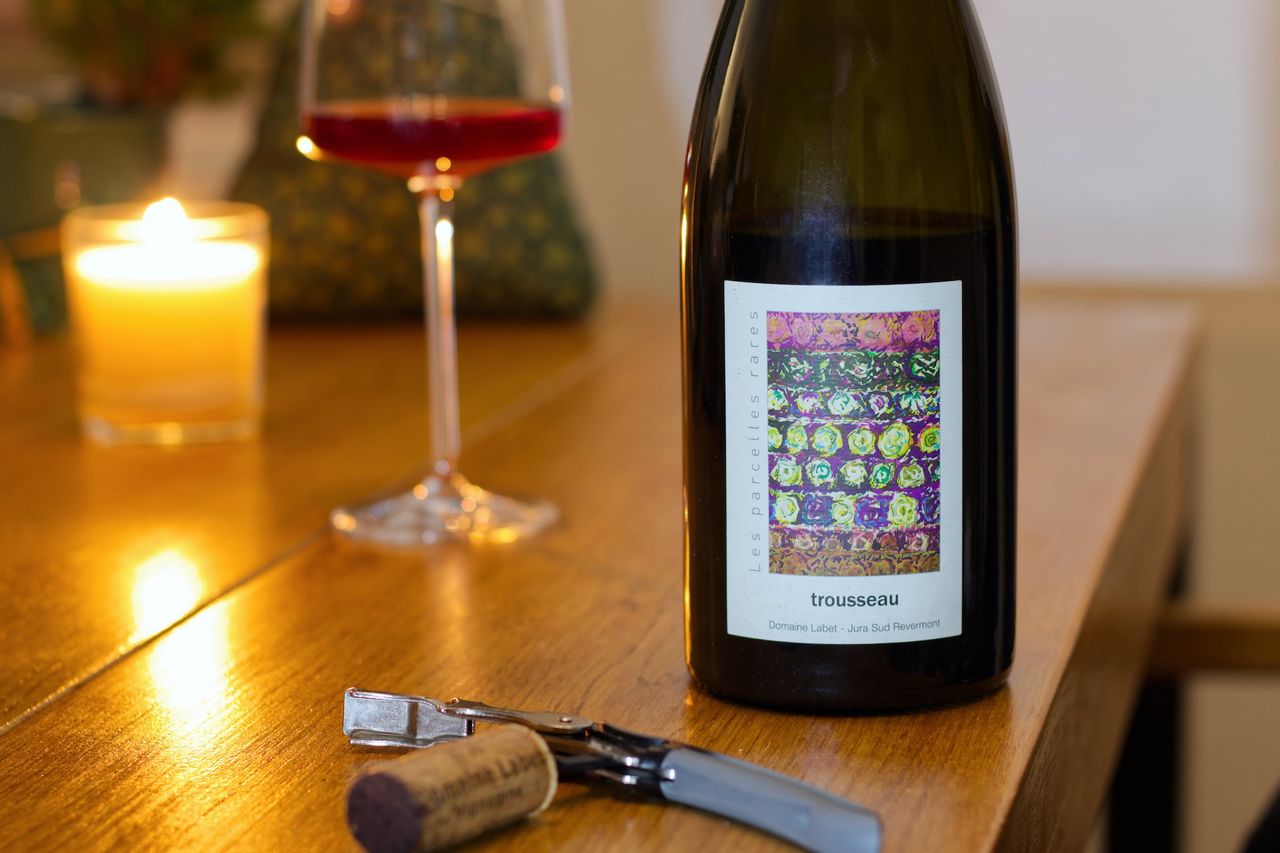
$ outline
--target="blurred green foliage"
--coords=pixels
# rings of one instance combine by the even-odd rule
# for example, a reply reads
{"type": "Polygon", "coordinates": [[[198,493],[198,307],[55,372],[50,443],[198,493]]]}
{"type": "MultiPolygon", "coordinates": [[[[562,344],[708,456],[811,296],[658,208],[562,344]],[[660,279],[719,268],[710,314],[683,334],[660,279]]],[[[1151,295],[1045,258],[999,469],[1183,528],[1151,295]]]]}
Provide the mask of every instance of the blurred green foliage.
{"type": "Polygon", "coordinates": [[[263,32],[257,0],[28,0],[31,20],[37,28],[79,70],[88,102],[105,107],[167,107],[187,95],[216,96],[233,91],[241,81],[229,58],[234,46],[263,32]]]}

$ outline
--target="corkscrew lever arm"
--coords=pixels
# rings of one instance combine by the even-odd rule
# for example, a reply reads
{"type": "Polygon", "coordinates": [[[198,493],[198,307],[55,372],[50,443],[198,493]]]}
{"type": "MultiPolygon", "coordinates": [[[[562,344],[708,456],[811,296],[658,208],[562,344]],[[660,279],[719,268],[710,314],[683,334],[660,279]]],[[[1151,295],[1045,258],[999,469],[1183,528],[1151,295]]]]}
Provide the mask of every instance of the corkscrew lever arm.
{"type": "Polygon", "coordinates": [[[351,744],[360,746],[414,748],[427,746],[468,736],[474,733],[474,722],[470,719],[445,715],[440,711],[441,703],[426,697],[362,690],[350,687],[344,694],[343,731],[351,744]]]}
{"type": "Polygon", "coordinates": [[[478,702],[455,699],[445,703],[423,697],[351,689],[344,694],[344,732],[354,745],[421,748],[474,734],[474,721],[522,724],[542,735],[555,756],[561,778],[606,783],[710,812],[763,830],[818,853],[876,853],[881,847],[882,829],[877,813],[797,780],[736,759],[661,738],[626,731],[612,725],[569,714],[499,708],[478,702]]]}
{"type": "Polygon", "coordinates": [[[475,721],[494,723],[517,723],[545,735],[583,735],[597,724],[584,717],[552,712],[534,712],[494,707],[480,702],[458,699],[443,702],[426,697],[349,688],[344,694],[344,733],[353,745],[384,747],[422,748],[473,734],[475,721]]]}

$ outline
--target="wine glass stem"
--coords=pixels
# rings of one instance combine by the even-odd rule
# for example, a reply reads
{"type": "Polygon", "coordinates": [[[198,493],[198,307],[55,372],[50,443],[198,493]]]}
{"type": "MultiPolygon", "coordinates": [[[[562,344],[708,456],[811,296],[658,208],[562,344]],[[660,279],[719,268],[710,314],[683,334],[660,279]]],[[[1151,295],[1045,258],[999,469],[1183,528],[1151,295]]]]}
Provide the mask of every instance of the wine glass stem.
{"type": "Polygon", "coordinates": [[[454,291],[453,216],[453,189],[443,192],[432,190],[420,193],[420,217],[424,281],[424,306],[427,334],[427,366],[430,434],[434,473],[444,478],[456,471],[460,454],[460,431],[454,291]]]}

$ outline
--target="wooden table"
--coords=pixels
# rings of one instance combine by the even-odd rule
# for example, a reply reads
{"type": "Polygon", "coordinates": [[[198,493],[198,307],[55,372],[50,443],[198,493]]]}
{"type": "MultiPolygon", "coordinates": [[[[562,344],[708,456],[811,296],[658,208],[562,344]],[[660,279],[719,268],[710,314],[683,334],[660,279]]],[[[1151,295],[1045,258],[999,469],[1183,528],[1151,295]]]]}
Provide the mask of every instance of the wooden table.
{"type": "MultiPolygon", "coordinates": [[[[350,845],[342,810],[346,785],[375,755],[350,749],[340,731],[342,690],[350,685],[576,712],[712,748],[800,777],[881,811],[892,851],[1078,848],[1104,796],[1172,561],[1185,525],[1189,362],[1196,326],[1187,312],[1030,301],[1023,318],[1018,627],[1017,658],[1008,689],[967,706],[880,717],[805,717],[734,706],[693,688],[682,663],[678,349],[675,305],[667,302],[610,304],[585,325],[468,323],[462,333],[461,358],[467,472],[491,488],[545,495],[564,509],[558,529],[528,544],[479,550],[459,546],[409,553],[370,550],[335,538],[323,527],[329,507],[406,480],[425,459],[420,333],[413,327],[278,329],[271,334],[265,433],[256,443],[171,450],[97,448],[81,442],[75,428],[70,351],[62,340],[0,354],[0,650],[0,847],[343,848],[350,845]]],[[[776,841],[697,812],[566,785],[550,811],[486,844],[534,849],[767,849],[776,841]]]]}

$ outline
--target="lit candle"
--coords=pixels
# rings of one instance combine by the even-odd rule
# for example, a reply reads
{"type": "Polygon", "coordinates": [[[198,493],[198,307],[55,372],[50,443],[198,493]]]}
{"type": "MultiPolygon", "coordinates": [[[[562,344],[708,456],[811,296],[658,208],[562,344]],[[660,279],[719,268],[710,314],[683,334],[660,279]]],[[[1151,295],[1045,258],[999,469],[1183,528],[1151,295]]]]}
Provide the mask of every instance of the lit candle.
{"type": "Polygon", "coordinates": [[[261,404],[261,361],[267,217],[260,209],[247,205],[203,205],[192,218],[174,198],[148,206],[140,219],[124,207],[85,208],[71,213],[64,225],[64,255],[80,359],[80,404],[82,423],[89,436],[107,443],[174,443],[242,437],[255,431],[261,404]]]}

